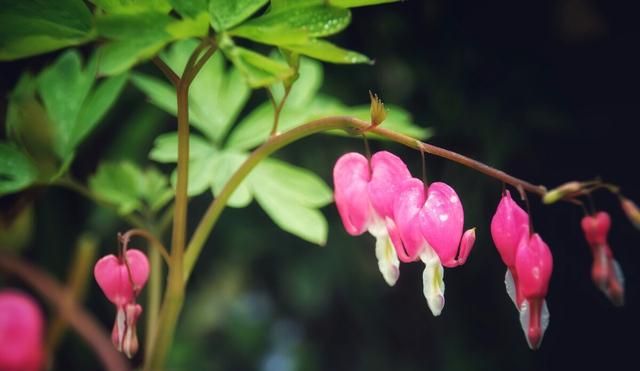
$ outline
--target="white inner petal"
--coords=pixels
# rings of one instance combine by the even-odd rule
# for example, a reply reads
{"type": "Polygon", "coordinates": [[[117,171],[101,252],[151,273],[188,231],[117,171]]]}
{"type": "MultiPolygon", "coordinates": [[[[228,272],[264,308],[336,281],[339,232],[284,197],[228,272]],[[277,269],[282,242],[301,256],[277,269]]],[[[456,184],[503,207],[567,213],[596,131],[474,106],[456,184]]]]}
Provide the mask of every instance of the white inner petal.
{"type": "Polygon", "coordinates": [[[376,236],[376,240],[375,253],[378,260],[378,267],[388,285],[393,286],[397,281],[399,277],[399,261],[394,247],[387,233],[380,236],[376,236]]]}

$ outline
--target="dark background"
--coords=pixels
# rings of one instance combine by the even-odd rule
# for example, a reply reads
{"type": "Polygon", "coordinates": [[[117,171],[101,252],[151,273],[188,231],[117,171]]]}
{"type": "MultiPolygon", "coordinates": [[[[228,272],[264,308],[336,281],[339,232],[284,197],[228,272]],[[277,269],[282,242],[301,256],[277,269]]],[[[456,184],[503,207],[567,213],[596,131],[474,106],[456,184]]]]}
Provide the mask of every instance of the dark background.
{"type": "MultiPolygon", "coordinates": [[[[613,220],[609,243],[626,276],[626,302],[623,308],[614,308],[590,281],[591,255],[578,227],[583,211],[569,204],[545,206],[532,197],[532,216],[537,230],[553,251],[554,269],[548,299],[551,321],[540,350],[529,351],[515,311],[503,288],[504,267],[491,241],[487,226],[500,197],[501,183],[462,167],[434,157],[427,157],[427,169],[430,180],[443,180],[455,187],[466,208],[465,226],[478,226],[476,245],[466,266],[445,271],[447,305],[439,318],[432,317],[422,295],[421,264],[402,265],[400,281],[389,289],[378,273],[371,236],[351,237],[344,232],[333,204],[324,209],[331,225],[327,247],[315,247],[279,230],[254,203],[247,209],[226,209],[196,268],[170,364],[176,369],[249,370],[489,370],[633,369],[639,324],[638,270],[640,235],[623,216],[614,197],[604,192],[595,194],[596,207],[609,211],[613,220]]],[[[552,187],[569,180],[588,180],[597,176],[620,185],[627,196],[640,202],[637,132],[638,34],[637,12],[626,2],[576,0],[499,2],[417,0],[354,10],[353,24],[334,41],[376,59],[374,67],[326,65],[324,91],[354,105],[366,102],[368,89],[378,92],[386,102],[401,106],[414,114],[415,121],[436,131],[430,142],[473,157],[532,182],[552,187]]],[[[80,232],[88,228],[103,237],[103,252],[113,250],[115,231],[126,228],[82,199],[64,190],[47,190],[36,199],[36,234],[27,256],[63,278],[71,246],[80,232]]],[[[82,179],[95,170],[98,158],[137,158],[143,164],[155,133],[169,130],[173,120],[148,105],[137,91],[130,87],[98,132],[86,145],[72,170],[82,179]],[[127,124],[138,120],[140,130],[127,124]]],[[[358,140],[318,136],[293,145],[277,155],[318,172],[331,185],[331,168],[339,154],[363,149],[358,140]]],[[[74,335],[69,335],[59,353],[56,368],[93,368],[95,360],[74,335]]],[[[51,59],[52,55],[3,65],[3,94],[12,86],[18,72],[27,66],[35,70],[51,59]]],[[[110,328],[113,314],[93,282],[86,302],[110,328]]],[[[403,158],[416,176],[420,170],[419,154],[390,143],[373,143],[374,149],[389,149],[403,158]]],[[[206,195],[191,202],[193,224],[211,200],[206,195]]],[[[258,92],[256,102],[265,98],[258,92]]]]}

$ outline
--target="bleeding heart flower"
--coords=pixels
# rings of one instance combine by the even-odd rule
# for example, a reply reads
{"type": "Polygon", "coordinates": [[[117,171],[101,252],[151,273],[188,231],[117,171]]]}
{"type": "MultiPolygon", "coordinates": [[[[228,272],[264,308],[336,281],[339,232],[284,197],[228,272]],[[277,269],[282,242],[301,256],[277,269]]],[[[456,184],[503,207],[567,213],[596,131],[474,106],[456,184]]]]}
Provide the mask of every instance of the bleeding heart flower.
{"type": "Polygon", "coordinates": [[[551,252],[547,245],[537,233],[530,236],[525,235],[521,238],[515,258],[515,268],[518,279],[518,287],[523,299],[519,307],[521,325],[530,348],[535,349],[539,348],[544,334],[548,326],[549,320],[549,313],[545,299],[553,266],[553,261],[551,252]]]}
{"type": "Polygon", "coordinates": [[[136,303],[137,296],[145,285],[149,275],[149,263],[147,257],[142,251],[135,249],[128,249],[122,258],[117,257],[111,254],[99,259],[94,268],[94,276],[105,295],[117,308],[117,312],[112,334],[112,340],[117,350],[125,353],[126,357],[133,358],[139,347],[136,331],[136,322],[142,311],[142,307],[136,303]]]}
{"type": "Polygon", "coordinates": [[[375,251],[379,268],[385,280],[390,286],[394,285],[399,276],[399,262],[389,235],[387,224],[393,225],[392,216],[393,202],[399,183],[406,179],[410,178],[410,173],[402,160],[389,152],[381,151],[373,155],[370,163],[363,155],[356,153],[348,153],[340,157],[336,163],[333,172],[336,204],[344,226],[347,232],[352,235],[359,235],[368,230],[376,239],[376,247],[375,251]]]}
{"type": "Polygon", "coordinates": [[[593,256],[592,275],[592,279],[598,288],[616,305],[623,305],[624,301],[624,279],[622,271],[618,263],[614,258],[607,241],[607,236],[611,225],[611,221],[607,212],[599,212],[594,215],[586,216],[582,219],[581,224],[585,237],[590,247],[593,256]]]}
{"type": "Polygon", "coordinates": [[[44,321],[42,311],[34,299],[22,292],[11,289],[3,289],[0,293],[0,370],[14,370],[35,371],[43,369],[44,354],[43,347],[43,333],[44,321]]]}
{"type": "Polygon", "coordinates": [[[452,267],[464,264],[475,241],[475,229],[468,230],[462,237],[463,215],[462,207],[455,191],[446,184],[437,182],[432,184],[426,191],[424,185],[420,180],[413,178],[403,182],[395,199],[393,218],[393,225],[388,225],[389,232],[399,258],[402,262],[412,262],[420,258],[425,264],[425,270],[423,274],[423,284],[425,297],[431,310],[434,315],[439,315],[444,305],[444,295],[443,266],[452,267]],[[459,255],[456,259],[458,250],[460,244],[459,255]]]}
{"type": "Polygon", "coordinates": [[[508,294],[518,309],[522,301],[522,296],[519,294],[517,273],[515,269],[515,260],[518,247],[523,235],[529,235],[529,219],[528,214],[512,199],[508,190],[506,190],[502,197],[491,222],[491,234],[495,245],[503,261],[507,267],[505,278],[505,284],[508,294]]]}

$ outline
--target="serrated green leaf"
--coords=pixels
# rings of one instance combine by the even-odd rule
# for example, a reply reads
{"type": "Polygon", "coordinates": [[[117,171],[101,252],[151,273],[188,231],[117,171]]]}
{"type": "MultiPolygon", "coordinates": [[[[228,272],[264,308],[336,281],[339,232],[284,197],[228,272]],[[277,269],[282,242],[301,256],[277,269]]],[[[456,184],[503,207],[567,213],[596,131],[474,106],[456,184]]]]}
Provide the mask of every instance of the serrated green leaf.
{"type": "Polygon", "coordinates": [[[136,1],[128,0],[91,0],[94,4],[108,13],[113,14],[132,14],[152,11],[166,13],[171,10],[171,6],[167,0],[134,0],[136,1]]]}
{"type": "Polygon", "coordinates": [[[196,18],[200,14],[204,12],[208,14],[208,0],[169,0],[169,1],[175,10],[184,17],[196,18]]]}
{"type": "Polygon", "coordinates": [[[342,31],[351,21],[351,14],[348,9],[324,5],[312,5],[303,7],[288,7],[278,10],[269,12],[262,16],[251,20],[229,31],[231,35],[239,36],[263,43],[277,45],[295,44],[299,45],[307,43],[316,37],[328,36],[342,31]]]}
{"type": "Polygon", "coordinates": [[[231,46],[224,49],[225,53],[244,77],[249,85],[254,88],[257,88],[273,84],[278,81],[281,81],[292,76],[295,72],[291,67],[286,64],[247,49],[239,47],[231,46]]]}
{"type": "Polygon", "coordinates": [[[55,151],[63,160],[73,152],[71,138],[74,132],[82,105],[90,91],[95,75],[96,64],[91,62],[83,72],[81,59],[79,53],[74,50],[70,50],[57,59],[53,65],[45,69],[38,78],[38,90],[49,115],[55,127],[55,151]]]}
{"type": "Polygon", "coordinates": [[[95,127],[103,117],[118,97],[124,86],[127,80],[127,74],[110,77],[105,79],[92,90],[84,102],[81,108],[75,125],[70,137],[70,145],[73,147],[77,146],[95,127]]]}
{"type": "Polygon", "coordinates": [[[252,182],[251,185],[253,193],[258,203],[269,216],[280,228],[301,238],[310,242],[323,246],[326,242],[328,231],[327,221],[322,213],[316,209],[299,204],[293,201],[281,192],[273,192],[273,189],[261,186],[252,182]]]}
{"type": "Polygon", "coordinates": [[[4,143],[0,142],[0,196],[16,192],[21,190],[32,184],[37,179],[37,169],[24,154],[12,145],[8,143],[4,143]]]}
{"type": "Polygon", "coordinates": [[[332,201],[333,195],[331,190],[322,179],[312,172],[306,169],[294,166],[285,162],[278,160],[269,158],[262,161],[250,175],[253,188],[259,187],[267,191],[277,194],[277,197],[290,200],[290,202],[313,208],[323,207],[332,201]]]}
{"type": "Polygon", "coordinates": [[[226,30],[240,23],[249,17],[265,5],[269,0],[209,0],[209,12],[211,16],[211,25],[218,32],[226,30]]]}
{"type": "Polygon", "coordinates": [[[348,64],[367,63],[372,64],[372,61],[366,56],[360,53],[342,48],[324,40],[314,39],[306,43],[297,45],[293,44],[282,45],[281,47],[323,61],[333,63],[348,64]]]}
{"type": "Polygon", "coordinates": [[[126,215],[140,209],[142,205],[140,197],[145,191],[145,180],[141,170],[136,166],[129,162],[123,162],[119,163],[105,163],[100,165],[96,174],[89,178],[89,187],[93,193],[102,199],[118,206],[118,212],[122,215],[126,215]]]}
{"type": "Polygon", "coordinates": [[[91,14],[82,0],[32,0],[28,1],[0,0],[0,60],[12,60],[47,52],[68,46],[77,45],[88,41],[94,37],[93,27],[91,14]]]}
{"type": "MultiPolygon", "coordinates": [[[[176,132],[171,132],[160,135],[154,140],[154,145],[148,157],[160,163],[173,163],[177,162],[178,150],[178,137],[176,132]]],[[[189,139],[189,147],[190,159],[197,159],[205,157],[211,153],[213,146],[204,138],[196,134],[191,133],[189,139]]]]}
{"type": "MultiPolygon", "coordinates": [[[[212,193],[217,197],[224,187],[229,179],[244,162],[248,154],[231,151],[221,151],[216,160],[212,181],[212,193]]],[[[238,185],[228,200],[227,205],[231,207],[241,208],[249,205],[253,198],[249,184],[249,180],[245,179],[238,185]]]]}

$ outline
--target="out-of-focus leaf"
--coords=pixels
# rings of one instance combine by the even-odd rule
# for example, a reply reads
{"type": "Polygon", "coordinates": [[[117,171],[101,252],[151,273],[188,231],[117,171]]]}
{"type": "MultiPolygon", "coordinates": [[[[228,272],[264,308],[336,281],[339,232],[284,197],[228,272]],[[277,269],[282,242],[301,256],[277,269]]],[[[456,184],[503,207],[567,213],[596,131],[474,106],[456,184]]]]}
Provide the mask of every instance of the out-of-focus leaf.
{"type": "Polygon", "coordinates": [[[79,113],[78,119],[70,138],[70,145],[75,147],[90,133],[103,117],[119,95],[126,82],[127,78],[126,74],[110,77],[105,79],[93,89],[87,97],[82,106],[79,113]]]}
{"type": "Polygon", "coordinates": [[[135,1],[127,0],[90,0],[96,5],[108,13],[113,14],[132,14],[152,11],[166,13],[171,10],[171,6],[167,0],[139,0],[135,1]]]}
{"type": "Polygon", "coordinates": [[[321,37],[331,35],[341,31],[351,22],[351,14],[348,9],[324,5],[312,5],[300,7],[287,7],[271,11],[260,17],[251,20],[229,31],[233,35],[250,39],[259,42],[275,45],[298,44],[304,44],[310,41],[315,37],[321,37]]]}
{"type": "Polygon", "coordinates": [[[100,59],[99,72],[103,75],[113,75],[123,73],[132,67],[137,63],[152,57],[165,45],[165,41],[154,38],[147,39],[143,37],[120,41],[113,41],[98,48],[98,54],[100,59]]]}
{"type": "Polygon", "coordinates": [[[200,14],[204,12],[208,12],[208,0],[169,0],[174,9],[184,17],[196,18],[200,14]]]}
{"type": "Polygon", "coordinates": [[[38,78],[38,90],[52,122],[55,126],[55,150],[61,159],[67,158],[73,151],[72,137],[77,130],[78,117],[86,98],[90,91],[95,77],[96,62],[91,62],[83,72],[79,53],[73,49],[63,54],[54,64],[43,71],[38,78]]]}
{"type": "Polygon", "coordinates": [[[365,6],[382,4],[396,2],[401,1],[402,0],[329,0],[329,4],[336,6],[348,8],[365,6]]]}
{"type": "Polygon", "coordinates": [[[250,87],[256,88],[266,86],[291,77],[295,72],[291,67],[286,64],[247,49],[241,47],[229,46],[223,50],[229,59],[233,62],[236,67],[245,78],[250,87]]]}
{"type": "Polygon", "coordinates": [[[316,39],[314,39],[304,44],[292,44],[282,45],[283,48],[327,62],[334,63],[348,64],[367,63],[371,64],[372,62],[368,57],[360,53],[339,47],[327,41],[316,39]]]}
{"type": "Polygon", "coordinates": [[[37,179],[37,170],[25,155],[11,144],[0,142],[0,196],[16,192],[21,190],[32,184],[37,179]]]}
{"type": "MultiPolygon", "coordinates": [[[[178,137],[176,132],[162,134],[154,140],[154,145],[148,157],[160,163],[173,163],[177,162],[178,150],[178,137]]],[[[210,154],[213,147],[213,145],[209,143],[202,137],[196,134],[192,133],[189,139],[189,145],[190,159],[193,159],[205,157],[210,154]]]]}
{"type": "MultiPolygon", "coordinates": [[[[212,192],[217,197],[235,171],[240,167],[247,157],[248,154],[231,151],[222,151],[216,160],[215,167],[212,179],[212,192]]],[[[248,180],[244,179],[235,190],[228,200],[227,205],[232,207],[241,208],[249,205],[253,198],[251,190],[248,180]]]]}
{"type": "Polygon", "coordinates": [[[151,211],[157,211],[167,204],[173,197],[174,193],[169,184],[169,181],[166,176],[154,168],[148,168],[144,174],[144,178],[145,182],[144,191],[141,195],[143,199],[149,207],[151,211]]]}
{"type": "Polygon", "coordinates": [[[122,215],[126,215],[140,209],[142,205],[140,197],[145,191],[145,180],[141,170],[136,166],[129,162],[122,162],[120,163],[103,163],[98,169],[96,174],[89,178],[89,186],[92,192],[105,201],[115,204],[118,208],[118,212],[122,215]]]}
{"type": "Polygon", "coordinates": [[[151,103],[165,111],[175,116],[177,113],[177,103],[175,90],[168,82],[146,75],[138,73],[132,73],[131,78],[130,77],[132,83],[146,94],[151,103]]]}
{"type": "Polygon", "coordinates": [[[315,208],[319,205],[325,203],[328,191],[330,201],[330,191],[322,190],[320,196],[310,194],[323,188],[317,184],[325,185],[312,177],[307,172],[284,163],[276,165],[265,160],[249,177],[252,191],[257,201],[274,222],[282,229],[315,244],[325,245],[328,231],[327,222],[323,214],[315,208]],[[285,173],[292,178],[285,181],[279,177],[285,173]],[[302,186],[302,189],[294,190],[289,186],[302,186]],[[291,169],[284,170],[287,166],[291,169]]]}
{"type": "Polygon", "coordinates": [[[86,42],[94,37],[91,13],[82,0],[32,0],[26,1],[0,0],[0,60],[11,60],[47,52],[61,48],[86,42]]]}
{"type": "Polygon", "coordinates": [[[226,30],[240,23],[249,17],[266,4],[269,0],[209,0],[209,12],[211,16],[211,25],[218,32],[226,30]]]}

